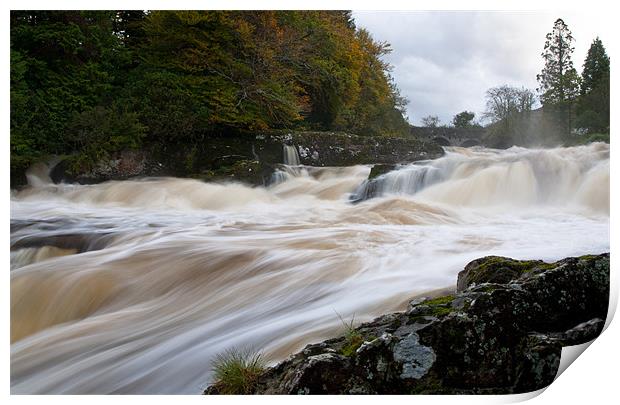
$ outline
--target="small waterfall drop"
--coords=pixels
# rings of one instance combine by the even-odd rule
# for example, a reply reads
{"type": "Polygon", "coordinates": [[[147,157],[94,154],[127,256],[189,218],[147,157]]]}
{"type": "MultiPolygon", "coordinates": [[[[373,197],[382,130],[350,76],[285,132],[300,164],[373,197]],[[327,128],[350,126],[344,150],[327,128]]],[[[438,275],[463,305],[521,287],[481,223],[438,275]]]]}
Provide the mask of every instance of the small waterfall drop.
{"type": "Polygon", "coordinates": [[[292,145],[283,145],[283,161],[285,165],[296,166],[300,165],[300,159],[298,151],[296,147],[292,145]]]}
{"type": "Polygon", "coordinates": [[[301,166],[299,154],[297,148],[293,145],[289,145],[283,144],[283,165],[278,168],[272,175],[269,184],[272,185],[276,185],[286,181],[291,178],[299,176],[306,173],[301,166]]]}

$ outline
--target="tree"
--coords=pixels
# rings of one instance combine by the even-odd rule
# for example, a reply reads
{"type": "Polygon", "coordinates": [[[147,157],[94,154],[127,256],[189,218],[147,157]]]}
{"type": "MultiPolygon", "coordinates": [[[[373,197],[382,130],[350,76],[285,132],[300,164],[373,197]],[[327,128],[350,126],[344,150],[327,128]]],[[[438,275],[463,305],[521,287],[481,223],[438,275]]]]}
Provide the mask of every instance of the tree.
{"type": "Polygon", "coordinates": [[[573,104],[579,93],[580,78],[573,66],[571,56],[574,50],[572,44],[574,39],[563,19],[556,19],[552,32],[546,34],[546,40],[542,56],[545,62],[545,66],[537,78],[540,85],[538,89],[543,106],[552,111],[560,112],[560,119],[566,123],[566,133],[570,133],[572,129],[572,114],[573,104]]]}
{"type": "Polygon", "coordinates": [[[31,163],[50,154],[81,154],[80,166],[127,148],[137,148],[146,144],[155,149],[174,143],[195,145],[210,137],[245,130],[294,128],[353,131],[361,135],[390,136],[408,134],[409,126],[404,117],[405,98],[401,96],[390,74],[391,67],[383,58],[391,51],[390,44],[374,40],[368,31],[356,28],[350,11],[186,11],[11,11],[11,170],[23,172],[31,163]]]}
{"type": "Polygon", "coordinates": [[[531,111],[535,101],[535,95],[530,89],[513,87],[506,85],[489,88],[486,93],[486,110],[484,117],[491,120],[493,122],[506,121],[518,114],[522,114],[531,111]]]}
{"type": "Polygon", "coordinates": [[[382,57],[390,53],[391,49],[388,43],[374,41],[367,30],[361,29],[355,34],[365,55],[361,67],[359,85],[360,83],[360,92],[357,100],[350,110],[350,113],[343,116],[344,119],[339,129],[348,130],[364,135],[397,135],[408,132],[409,125],[403,117],[408,100],[401,96],[390,74],[392,68],[388,63],[383,61],[382,57]]]}
{"type": "Polygon", "coordinates": [[[584,95],[589,93],[600,85],[608,84],[610,69],[610,61],[601,40],[597,37],[592,43],[589,49],[583,66],[582,79],[581,94],[584,95]]]}
{"type": "Polygon", "coordinates": [[[421,119],[423,126],[428,127],[433,127],[433,128],[438,126],[440,122],[440,120],[438,116],[429,115],[421,119]]]}
{"type": "Polygon", "coordinates": [[[463,111],[463,112],[456,114],[453,119],[453,123],[454,127],[461,128],[468,128],[474,126],[472,122],[473,121],[475,117],[475,113],[466,111],[463,111]]]}
{"type": "Polygon", "coordinates": [[[598,36],[593,42],[589,50],[583,66],[581,93],[576,108],[577,112],[576,123],[577,127],[585,129],[590,133],[597,132],[609,132],[610,112],[610,62],[603,45],[598,36]]]}
{"type": "Polygon", "coordinates": [[[11,170],[22,170],[34,161],[48,154],[70,153],[72,144],[68,128],[72,119],[83,111],[95,105],[109,103],[114,97],[114,81],[116,72],[125,66],[129,60],[119,37],[113,34],[113,11],[11,11],[11,170]]]}
{"type": "Polygon", "coordinates": [[[488,89],[486,93],[486,111],[483,116],[490,120],[492,124],[488,130],[487,139],[486,143],[491,146],[498,147],[507,147],[516,144],[524,145],[528,140],[529,131],[526,127],[528,126],[530,113],[535,102],[535,97],[533,92],[529,89],[512,87],[507,85],[500,86],[488,89]]]}

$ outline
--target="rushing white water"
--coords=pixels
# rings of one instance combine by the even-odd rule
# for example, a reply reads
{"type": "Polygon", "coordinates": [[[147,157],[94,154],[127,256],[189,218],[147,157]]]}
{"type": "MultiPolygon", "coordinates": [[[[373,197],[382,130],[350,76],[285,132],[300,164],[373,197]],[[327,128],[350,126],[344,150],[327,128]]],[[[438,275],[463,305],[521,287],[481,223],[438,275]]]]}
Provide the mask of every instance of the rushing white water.
{"type": "Polygon", "coordinates": [[[104,183],[92,186],[43,184],[43,179],[33,187],[11,194],[11,393],[199,393],[210,381],[212,357],[233,346],[261,349],[273,363],[308,344],[343,332],[337,313],[360,322],[389,311],[402,310],[411,296],[455,285],[457,274],[469,260],[491,254],[550,260],[609,250],[609,146],[603,143],[586,146],[545,150],[512,149],[505,151],[452,148],[445,157],[389,173],[380,180],[382,197],[351,205],[347,200],[369,175],[370,167],[285,169],[282,181],[267,188],[169,178],[104,183]]]}

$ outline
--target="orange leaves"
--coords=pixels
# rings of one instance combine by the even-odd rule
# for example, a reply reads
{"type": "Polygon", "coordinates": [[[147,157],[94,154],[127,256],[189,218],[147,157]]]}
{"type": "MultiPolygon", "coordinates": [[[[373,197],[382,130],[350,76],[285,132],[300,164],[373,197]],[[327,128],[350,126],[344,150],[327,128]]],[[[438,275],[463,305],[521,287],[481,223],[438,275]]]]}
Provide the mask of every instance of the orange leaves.
{"type": "Polygon", "coordinates": [[[389,44],[374,41],[368,32],[355,29],[350,12],[335,11],[158,11],[148,17],[149,35],[148,57],[154,65],[195,78],[184,83],[204,83],[192,85],[191,90],[212,111],[209,121],[224,125],[258,128],[288,127],[303,119],[320,125],[326,129],[357,129],[361,132],[370,125],[369,120],[380,115],[377,111],[389,111],[394,109],[397,95],[390,81],[388,64],[379,59],[389,51],[389,44]]]}

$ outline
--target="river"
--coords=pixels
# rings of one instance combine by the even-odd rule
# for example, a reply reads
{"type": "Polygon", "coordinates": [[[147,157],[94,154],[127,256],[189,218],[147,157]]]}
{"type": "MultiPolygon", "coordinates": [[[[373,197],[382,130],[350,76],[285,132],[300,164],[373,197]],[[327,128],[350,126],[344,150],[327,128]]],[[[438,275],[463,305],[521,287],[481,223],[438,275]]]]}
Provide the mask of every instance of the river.
{"type": "MultiPolygon", "coordinates": [[[[211,359],[231,347],[260,349],[272,364],[307,345],[343,332],[341,317],[356,324],[392,311],[403,310],[411,297],[455,286],[457,274],[472,259],[491,254],[523,259],[555,260],[569,256],[609,251],[609,145],[597,142],[586,146],[550,149],[513,148],[506,150],[448,148],[445,157],[404,167],[376,179],[376,197],[352,204],[352,196],[363,194],[370,166],[336,168],[284,167],[271,186],[253,188],[239,184],[215,184],[189,179],[167,178],[115,181],[94,185],[51,184],[44,173],[30,172],[30,187],[11,193],[11,393],[22,393],[107,393],[160,394],[200,393],[211,380],[211,359]]],[[[295,163],[294,151],[284,148],[288,161],[295,163]]]]}

